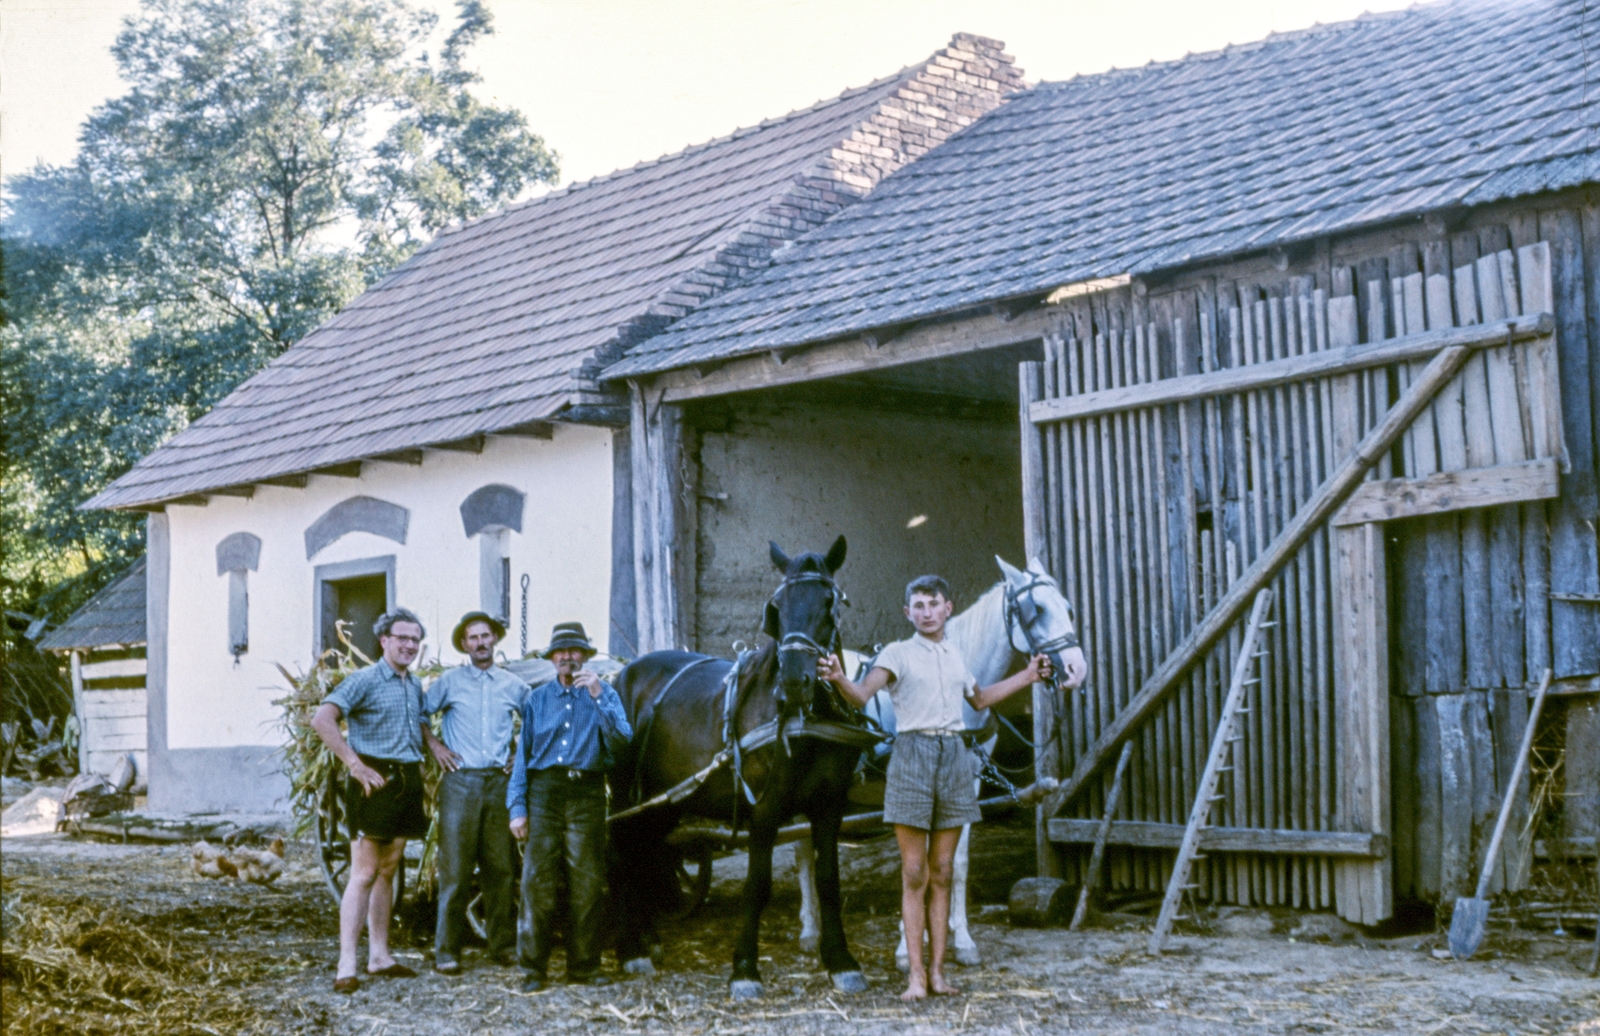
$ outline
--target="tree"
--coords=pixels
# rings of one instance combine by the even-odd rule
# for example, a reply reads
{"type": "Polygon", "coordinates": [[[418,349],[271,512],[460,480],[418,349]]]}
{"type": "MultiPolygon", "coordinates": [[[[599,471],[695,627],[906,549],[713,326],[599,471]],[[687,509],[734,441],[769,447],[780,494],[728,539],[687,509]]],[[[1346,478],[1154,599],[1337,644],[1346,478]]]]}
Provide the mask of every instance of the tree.
{"type": "Polygon", "coordinates": [[[129,91],[96,109],[82,127],[76,161],[61,167],[40,166],[8,180],[4,232],[5,321],[0,333],[5,432],[0,519],[5,522],[4,603],[6,610],[46,610],[58,621],[142,549],[140,524],[129,516],[77,511],[78,505],[325,319],[444,226],[483,214],[558,176],[556,158],[517,111],[493,107],[473,96],[466,52],[493,28],[483,0],[459,0],[457,21],[434,59],[428,52],[438,19],[399,0],[146,0],[142,13],[127,21],[112,50],[129,91]]]}

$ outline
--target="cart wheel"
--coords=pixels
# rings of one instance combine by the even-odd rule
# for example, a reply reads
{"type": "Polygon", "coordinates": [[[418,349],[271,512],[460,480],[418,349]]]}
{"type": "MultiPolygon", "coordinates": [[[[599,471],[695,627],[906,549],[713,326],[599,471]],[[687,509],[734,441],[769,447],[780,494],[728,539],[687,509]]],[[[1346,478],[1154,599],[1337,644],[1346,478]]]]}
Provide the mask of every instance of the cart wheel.
{"type": "MultiPolygon", "coordinates": [[[[336,904],[341,902],[351,863],[351,855],[343,793],[343,783],[339,771],[331,772],[327,785],[318,800],[315,818],[315,836],[317,841],[319,865],[329,892],[336,904]]],[[[404,895],[406,860],[402,857],[394,878],[394,904],[398,906],[404,895]]]]}
{"type": "MultiPolygon", "coordinates": [[[[467,907],[466,918],[469,927],[478,938],[487,940],[488,936],[481,887],[474,875],[473,884],[473,894],[467,907]]],[[[515,892],[518,898],[515,902],[520,903],[520,884],[523,858],[522,843],[512,839],[513,854],[512,871],[515,892]]]]}
{"type": "Polygon", "coordinates": [[[689,848],[676,865],[676,875],[681,896],[679,908],[671,914],[671,920],[681,920],[692,916],[704,903],[708,895],[712,878],[712,846],[708,843],[689,848]]]}

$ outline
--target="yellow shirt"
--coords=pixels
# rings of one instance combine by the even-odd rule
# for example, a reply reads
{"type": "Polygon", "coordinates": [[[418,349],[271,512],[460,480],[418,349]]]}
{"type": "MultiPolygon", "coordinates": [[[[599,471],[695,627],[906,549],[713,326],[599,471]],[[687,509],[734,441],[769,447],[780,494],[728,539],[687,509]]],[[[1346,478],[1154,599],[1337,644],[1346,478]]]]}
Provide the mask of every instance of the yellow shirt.
{"type": "Polygon", "coordinates": [[[874,667],[886,669],[890,674],[888,689],[894,706],[897,731],[959,732],[965,729],[963,701],[976,687],[976,681],[961,655],[948,638],[936,642],[918,633],[910,638],[887,645],[875,660],[874,667]]]}

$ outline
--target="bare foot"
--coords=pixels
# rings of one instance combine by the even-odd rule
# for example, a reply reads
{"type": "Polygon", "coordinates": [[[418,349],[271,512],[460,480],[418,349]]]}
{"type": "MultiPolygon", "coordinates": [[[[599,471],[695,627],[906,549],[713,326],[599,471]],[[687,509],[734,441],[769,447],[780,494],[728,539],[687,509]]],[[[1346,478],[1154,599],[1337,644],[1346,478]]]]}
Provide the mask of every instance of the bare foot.
{"type": "Polygon", "coordinates": [[[950,984],[941,971],[934,971],[931,976],[930,983],[932,993],[936,995],[960,995],[959,989],[950,984]]]}
{"type": "Polygon", "coordinates": [[[907,988],[901,995],[902,1001],[911,1002],[922,999],[927,998],[927,989],[924,976],[914,971],[909,978],[907,988]]]}

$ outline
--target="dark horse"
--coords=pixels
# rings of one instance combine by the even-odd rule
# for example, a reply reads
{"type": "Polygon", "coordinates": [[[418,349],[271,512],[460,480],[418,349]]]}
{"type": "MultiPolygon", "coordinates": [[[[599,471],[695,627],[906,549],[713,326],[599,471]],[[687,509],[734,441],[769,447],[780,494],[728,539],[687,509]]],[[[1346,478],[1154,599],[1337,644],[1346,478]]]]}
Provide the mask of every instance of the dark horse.
{"type": "Polygon", "coordinates": [[[773,640],[741,658],[733,688],[733,724],[726,724],[729,678],[734,662],[681,651],[656,651],[628,665],[615,682],[636,733],[627,759],[619,760],[612,787],[633,790],[638,801],[648,800],[701,772],[736,740],[750,747],[729,759],[686,799],[656,805],[614,822],[611,834],[624,919],[617,954],[631,973],[653,972],[648,952],[655,946],[654,911],[676,900],[675,855],[664,842],[682,816],[695,816],[749,829],[748,876],[742,894],[742,929],[734,950],[731,992],[739,999],[761,995],[757,930],[771,893],[772,854],[778,829],[800,813],[809,819],[816,855],[816,882],[821,908],[820,956],[837,990],[857,993],[867,988],[858,963],[848,950],[842,924],[837,839],[853,774],[863,747],[874,739],[864,731],[859,714],[814,676],[819,654],[838,649],[838,613],[845,597],[832,578],[845,559],[846,543],[842,535],[825,556],[812,552],[791,559],[774,543],[770,555],[783,580],[766,605],[763,629],[773,640]]]}

